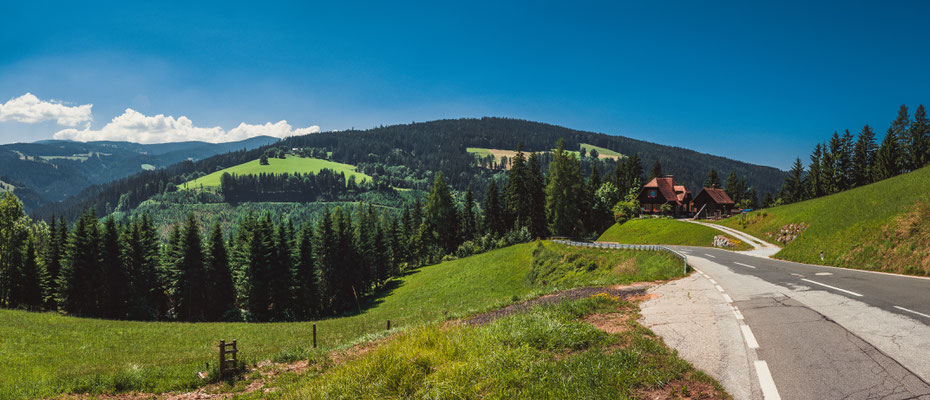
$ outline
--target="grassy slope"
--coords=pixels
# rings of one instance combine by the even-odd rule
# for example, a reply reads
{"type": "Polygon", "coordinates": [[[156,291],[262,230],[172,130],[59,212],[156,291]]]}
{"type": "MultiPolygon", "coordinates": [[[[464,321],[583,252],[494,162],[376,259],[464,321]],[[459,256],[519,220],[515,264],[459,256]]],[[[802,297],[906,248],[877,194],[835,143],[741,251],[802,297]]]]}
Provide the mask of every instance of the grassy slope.
{"type": "MultiPolygon", "coordinates": [[[[494,155],[496,160],[499,161],[501,154],[510,158],[516,155],[516,150],[510,150],[494,149],[470,147],[466,149],[466,151],[481,157],[486,157],[489,155],[494,155]]],[[[589,154],[591,149],[597,149],[599,154],[599,159],[610,158],[615,158],[624,157],[621,153],[608,149],[588,144],[581,143],[581,148],[585,148],[589,154]]],[[[569,151],[577,156],[580,155],[580,151],[569,151]]]]}
{"type": "Polygon", "coordinates": [[[930,166],[916,171],[873,184],[825,197],[749,213],[745,226],[736,218],[723,221],[723,225],[742,230],[766,240],[775,241],[769,234],[776,234],[785,224],[802,223],[811,225],[800,237],[788,244],[775,256],[783,259],[809,263],[894,272],[930,275],[930,254],[926,241],[930,223],[928,213],[915,213],[915,204],[930,201],[927,185],[930,180],[930,166]],[[824,261],[820,260],[819,252],[824,251],[824,261]]]}
{"type": "Polygon", "coordinates": [[[268,158],[269,165],[260,165],[260,160],[254,160],[218,171],[180,185],[179,188],[184,189],[188,188],[192,189],[201,187],[218,187],[223,173],[243,175],[251,175],[263,173],[272,173],[276,174],[287,173],[304,173],[311,172],[316,173],[323,169],[329,169],[338,173],[342,172],[346,174],[346,179],[353,175],[358,183],[371,177],[356,171],[356,167],[352,165],[339,163],[320,159],[299,157],[292,155],[287,155],[285,159],[273,158],[268,158]]]}
{"type": "Polygon", "coordinates": [[[597,295],[585,299],[535,307],[527,311],[502,318],[484,326],[454,324],[414,329],[401,333],[362,358],[337,366],[321,375],[299,376],[278,389],[284,399],[324,398],[331,399],[503,398],[512,399],[625,398],[643,396],[644,391],[659,389],[664,394],[689,395],[695,398],[727,398],[721,388],[712,380],[679,358],[649,331],[634,321],[638,315],[638,305],[605,295],[597,295]],[[583,318],[593,314],[607,315],[621,332],[609,334],[585,322],[583,318]]]}
{"type": "Polygon", "coordinates": [[[612,226],[599,237],[597,241],[615,242],[625,244],[653,244],[698,246],[711,247],[714,236],[721,235],[727,236],[734,243],[739,243],[732,250],[747,250],[753,248],[748,244],[744,243],[722,232],[709,227],[691,223],[669,219],[650,218],[632,220],[620,225],[616,224],[612,226]]]}
{"type": "Polygon", "coordinates": [[[605,156],[609,156],[614,158],[621,157],[625,157],[621,153],[608,149],[588,144],[582,143],[580,146],[581,148],[586,149],[589,154],[592,149],[596,149],[599,154],[599,158],[605,158],[605,156]]]}
{"type": "MultiPolygon", "coordinates": [[[[43,397],[69,391],[145,390],[160,391],[192,387],[200,383],[194,374],[203,369],[205,361],[215,364],[215,346],[218,339],[238,339],[242,358],[247,361],[256,361],[268,358],[282,360],[309,356],[314,353],[310,348],[311,322],[254,324],[240,323],[176,323],[111,321],[66,317],[55,314],[0,310],[0,394],[0,398],[20,398],[43,397]]],[[[397,327],[414,326],[502,306],[517,300],[557,289],[553,286],[534,285],[527,277],[533,267],[532,254],[535,244],[514,246],[467,258],[425,267],[401,279],[398,286],[360,315],[317,321],[319,340],[324,350],[347,345],[365,336],[381,333],[387,318],[397,327]]],[[[591,274],[598,283],[612,284],[640,280],[670,279],[680,274],[679,264],[667,254],[628,251],[615,253],[614,264],[629,264],[623,260],[636,259],[637,269],[620,269],[607,279],[601,274],[591,274]]],[[[560,251],[580,251],[549,243],[550,248],[560,251]]],[[[575,279],[574,284],[586,283],[575,279]]]]}

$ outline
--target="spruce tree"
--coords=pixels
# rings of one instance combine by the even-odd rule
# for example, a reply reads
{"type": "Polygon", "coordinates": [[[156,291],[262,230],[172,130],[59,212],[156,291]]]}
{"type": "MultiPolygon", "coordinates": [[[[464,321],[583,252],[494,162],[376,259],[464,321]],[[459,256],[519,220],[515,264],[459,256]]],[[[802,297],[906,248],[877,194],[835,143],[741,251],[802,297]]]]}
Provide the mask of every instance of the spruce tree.
{"type": "Polygon", "coordinates": [[[456,249],[459,243],[457,234],[458,230],[457,212],[448,187],[440,171],[436,177],[428,195],[426,207],[424,213],[424,224],[426,224],[426,230],[429,234],[431,244],[438,246],[445,253],[450,253],[456,249]]]}
{"type": "Polygon", "coordinates": [[[800,158],[797,158],[785,181],[783,191],[783,197],[786,202],[791,203],[798,202],[804,200],[805,189],[803,180],[804,168],[800,158]]]}
{"type": "Polygon", "coordinates": [[[896,150],[897,156],[895,169],[898,174],[910,171],[911,167],[908,155],[908,132],[910,121],[906,105],[902,104],[899,109],[898,115],[896,119],[892,124],[889,131],[893,133],[892,137],[896,142],[896,150]]]}
{"type": "Polygon", "coordinates": [[[203,321],[206,317],[206,300],[204,294],[206,282],[205,260],[199,224],[192,213],[187,217],[181,239],[180,258],[177,264],[177,278],[175,285],[176,312],[179,319],[186,321],[203,321]]]}
{"type": "Polygon", "coordinates": [[[17,197],[11,192],[0,192],[0,307],[16,307],[18,302],[15,297],[17,297],[16,289],[21,284],[20,270],[23,260],[25,242],[27,235],[27,228],[30,223],[23,209],[23,205],[17,197]]]}
{"type": "Polygon", "coordinates": [[[64,237],[66,240],[67,227],[64,223],[60,225],[54,216],[50,220],[48,244],[44,247],[43,262],[45,266],[45,270],[43,286],[46,290],[43,308],[50,310],[58,310],[56,298],[57,288],[57,281],[61,270],[62,250],[64,243],[62,231],[65,233],[64,237]]]}
{"type": "Polygon", "coordinates": [[[548,227],[546,219],[546,211],[545,178],[543,175],[538,154],[534,152],[529,157],[527,163],[528,167],[527,178],[527,193],[530,198],[530,206],[531,212],[529,230],[532,236],[538,238],[543,238],[548,236],[548,227]]]}
{"type": "Polygon", "coordinates": [[[721,186],[720,180],[717,172],[715,168],[710,168],[712,169],[708,172],[708,176],[704,183],[704,187],[711,188],[720,188],[721,186]]]}
{"type": "Polygon", "coordinates": [[[862,129],[859,134],[853,150],[853,179],[855,186],[865,186],[873,181],[873,176],[872,171],[874,167],[877,146],[875,140],[875,135],[869,125],[865,125],[862,129]]]}
{"type": "Polygon", "coordinates": [[[102,274],[100,282],[103,302],[102,307],[102,314],[105,318],[116,319],[126,318],[128,310],[129,294],[127,285],[128,277],[123,261],[122,250],[120,243],[120,232],[114,219],[112,215],[104,220],[101,241],[101,266],[102,274]]]}
{"type": "Polygon", "coordinates": [[[474,197],[471,188],[469,187],[466,192],[465,201],[462,211],[461,220],[461,233],[463,240],[471,240],[475,238],[476,234],[476,228],[474,204],[474,197]]]}
{"type": "Polygon", "coordinates": [[[320,306],[320,310],[331,307],[338,287],[337,282],[338,276],[336,262],[338,247],[338,242],[333,225],[333,217],[331,211],[326,208],[317,223],[313,244],[314,264],[319,274],[318,278],[320,306]]]}
{"type": "Polygon", "coordinates": [[[651,180],[654,178],[662,177],[666,176],[664,175],[660,161],[656,159],[653,165],[648,178],[647,181],[651,180]]]}
{"type": "Polygon", "coordinates": [[[138,320],[154,320],[159,318],[165,311],[167,307],[166,303],[165,286],[158,269],[159,261],[159,243],[151,217],[146,215],[139,219],[131,222],[124,236],[123,257],[128,273],[128,284],[130,291],[128,310],[128,318],[138,320]]]}
{"type": "Polygon", "coordinates": [[[17,299],[20,306],[32,311],[37,311],[41,309],[43,303],[44,293],[44,288],[42,282],[43,272],[38,262],[38,257],[36,249],[36,240],[34,235],[27,235],[25,252],[21,269],[18,275],[20,279],[19,286],[19,295],[17,299]]]}
{"type": "Polygon", "coordinates": [[[911,123],[908,132],[908,154],[910,161],[910,170],[916,170],[926,165],[930,160],[930,122],[928,120],[924,106],[920,104],[915,112],[914,119],[911,123]]]}
{"type": "Polygon", "coordinates": [[[314,258],[314,252],[313,243],[315,239],[312,227],[308,224],[301,229],[298,237],[298,255],[293,289],[294,295],[295,314],[302,319],[309,319],[318,315],[319,309],[319,276],[314,258]]]}
{"type": "Polygon", "coordinates": [[[503,211],[496,181],[492,178],[488,186],[484,207],[484,228],[487,232],[495,235],[499,235],[503,234],[506,228],[503,222],[503,211]]]}
{"type": "Polygon", "coordinates": [[[271,319],[277,321],[284,321],[290,319],[292,314],[291,310],[292,308],[291,302],[292,296],[290,290],[291,286],[293,261],[288,230],[286,223],[282,223],[277,226],[272,254],[272,261],[270,265],[268,278],[269,284],[269,295],[271,311],[271,319]]]}
{"type": "Polygon", "coordinates": [[[578,237],[584,234],[584,230],[580,205],[584,204],[584,180],[582,176],[579,162],[572,153],[564,151],[564,140],[560,139],[553,155],[553,160],[549,167],[548,182],[546,188],[546,200],[547,219],[551,231],[554,235],[578,237]]]}
{"type": "Polygon", "coordinates": [[[93,209],[87,209],[77,221],[69,235],[65,260],[63,264],[58,284],[60,308],[71,314],[85,316],[98,316],[98,300],[97,295],[99,291],[100,241],[96,215],[93,209]]]}
{"type": "Polygon", "coordinates": [[[207,296],[206,294],[207,305],[206,312],[208,320],[217,321],[223,320],[225,315],[235,308],[236,295],[229,264],[228,253],[220,225],[217,221],[210,233],[208,245],[208,258],[206,274],[207,296]]]}
{"type": "Polygon", "coordinates": [[[885,137],[875,156],[875,163],[872,172],[873,181],[875,182],[893,177],[901,173],[901,168],[900,160],[904,158],[901,150],[899,146],[899,142],[895,135],[895,131],[894,127],[890,127],[887,132],[885,137]]]}
{"type": "Polygon", "coordinates": [[[826,190],[826,194],[832,194],[843,190],[843,172],[840,167],[840,159],[842,156],[842,142],[837,132],[835,132],[828,143],[827,151],[825,159],[827,160],[826,168],[823,169],[827,179],[826,180],[827,185],[826,190]]]}
{"type": "Polygon", "coordinates": [[[528,180],[525,154],[521,151],[522,147],[518,145],[517,153],[512,159],[511,169],[508,172],[508,181],[504,191],[504,205],[508,219],[506,222],[508,227],[518,229],[529,226],[532,205],[531,200],[527,192],[528,180]]]}
{"type": "Polygon", "coordinates": [[[853,136],[847,128],[840,139],[840,152],[837,158],[837,174],[838,184],[840,191],[847,190],[854,186],[853,160],[854,154],[854,149],[853,136]]]}
{"type": "Polygon", "coordinates": [[[810,162],[807,183],[807,188],[808,196],[812,198],[817,198],[824,195],[823,186],[824,177],[821,171],[822,145],[818,143],[815,147],[813,152],[810,157],[810,162]]]}
{"type": "Polygon", "coordinates": [[[739,180],[735,172],[731,172],[728,176],[726,184],[725,191],[731,198],[734,202],[738,204],[742,196],[742,193],[740,193],[739,180]]]}
{"type": "Polygon", "coordinates": [[[247,269],[247,297],[246,306],[251,315],[251,319],[257,321],[268,321],[273,317],[270,309],[271,303],[271,276],[272,266],[275,262],[275,252],[274,229],[270,217],[266,213],[261,220],[257,222],[251,235],[249,249],[249,257],[247,269]]]}

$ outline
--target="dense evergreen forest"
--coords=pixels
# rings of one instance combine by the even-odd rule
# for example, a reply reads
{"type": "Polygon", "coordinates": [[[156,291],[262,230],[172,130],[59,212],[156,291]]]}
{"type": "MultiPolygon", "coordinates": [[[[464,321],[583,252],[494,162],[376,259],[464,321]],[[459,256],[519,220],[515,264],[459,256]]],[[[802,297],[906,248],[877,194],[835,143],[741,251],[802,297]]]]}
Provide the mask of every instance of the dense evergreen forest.
{"type": "Polygon", "coordinates": [[[386,282],[406,271],[451,257],[462,257],[550,235],[580,237],[599,233],[616,219],[630,218],[639,211],[639,206],[625,207],[625,203],[635,202],[643,176],[642,166],[632,156],[602,178],[598,168],[585,178],[580,160],[559,141],[544,174],[539,154],[516,154],[500,186],[492,179],[480,208],[471,190],[467,189],[463,201],[456,202],[442,172],[437,173],[424,203],[406,204],[401,213],[380,211],[367,204],[329,209],[315,221],[282,220],[269,214],[244,216],[233,234],[214,226],[206,231],[191,214],[162,240],[148,215],[120,222],[111,215],[100,220],[90,207],[71,225],[63,218],[32,222],[13,193],[0,193],[0,307],[59,311],[74,315],[120,319],[202,321],[235,320],[258,321],[300,320],[352,312],[366,296],[376,295],[386,282]]]}
{"type": "MultiPolygon", "coordinates": [[[[490,183],[502,171],[480,167],[482,161],[465,150],[469,147],[515,149],[522,143],[524,151],[537,152],[550,151],[557,140],[564,138],[566,150],[579,150],[581,142],[614,150],[631,157],[635,155],[643,165],[662,164],[664,173],[674,175],[677,182],[683,183],[693,191],[699,190],[709,169],[738,175],[759,193],[776,193],[786,174],[776,168],[758,166],[680,148],[660,145],[623,137],[574,130],[558,126],[513,119],[483,118],[474,119],[444,120],[383,127],[362,131],[329,132],[288,138],[277,143],[248,151],[240,151],[216,156],[195,162],[183,162],[161,170],[141,173],[107,184],[90,187],[81,193],[62,202],[50,204],[32,213],[35,218],[46,219],[53,215],[64,216],[71,222],[89,207],[102,215],[120,206],[133,208],[152,195],[172,190],[174,186],[196,177],[256,159],[269,152],[298,150],[310,155],[357,166],[359,171],[375,177],[378,185],[424,190],[428,189],[436,173],[441,171],[452,189],[463,192],[470,187],[479,197],[484,195],[490,183]]],[[[581,157],[582,174],[587,175],[596,167],[602,176],[616,170],[618,162],[612,159],[581,157]]],[[[547,170],[552,154],[540,154],[541,167],[547,170]]]]}
{"type": "Polygon", "coordinates": [[[924,105],[919,105],[912,120],[906,105],[901,105],[896,118],[887,129],[886,134],[880,145],[876,143],[876,136],[871,126],[865,125],[855,137],[848,129],[842,134],[835,132],[828,142],[816,145],[809,158],[810,162],[806,170],[801,158],[796,159],[794,164],[783,184],[779,198],[772,201],[786,204],[824,196],[866,185],[918,169],[930,164],[930,126],[924,105]]]}

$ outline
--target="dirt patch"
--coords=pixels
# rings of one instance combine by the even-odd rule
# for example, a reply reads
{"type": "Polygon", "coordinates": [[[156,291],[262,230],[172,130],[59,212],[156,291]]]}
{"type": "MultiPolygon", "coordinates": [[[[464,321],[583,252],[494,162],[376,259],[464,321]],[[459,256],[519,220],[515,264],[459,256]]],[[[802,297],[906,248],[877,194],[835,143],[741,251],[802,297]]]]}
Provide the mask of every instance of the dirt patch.
{"type": "Polygon", "coordinates": [[[721,399],[730,399],[727,395],[718,390],[711,384],[692,379],[680,379],[670,382],[661,388],[643,389],[636,391],[636,397],[639,398],[653,400],[676,399],[712,400],[721,399]]]}
{"type": "Polygon", "coordinates": [[[477,315],[465,320],[466,323],[478,325],[486,324],[504,316],[510,315],[530,308],[539,305],[557,303],[566,300],[574,300],[588,297],[603,293],[613,296],[629,299],[635,296],[641,296],[646,295],[646,290],[652,286],[648,284],[636,284],[638,285],[607,287],[589,287],[562,291],[512,305],[493,311],[477,315]]]}
{"type": "Polygon", "coordinates": [[[626,332],[632,329],[632,326],[630,325],[631,317],[629,313],[615,312],[617,313],[599,314],[594,314],[589,316],[584,319],[584,322],[592,325],[600,330],[610,334],[618,334],[626,332]]]}

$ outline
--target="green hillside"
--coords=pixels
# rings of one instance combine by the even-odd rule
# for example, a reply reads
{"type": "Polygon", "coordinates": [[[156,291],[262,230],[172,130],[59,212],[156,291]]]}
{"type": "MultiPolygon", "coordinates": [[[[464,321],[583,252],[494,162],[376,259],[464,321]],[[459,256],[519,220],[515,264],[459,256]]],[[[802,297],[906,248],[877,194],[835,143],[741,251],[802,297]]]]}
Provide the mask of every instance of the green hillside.
{"type": "MultiPolygon", "coordinates": [[[[203,370],[205,362],[215,363],[215,344],[221,339],[238,339],[242,359],[251,362],[267,359],[283,361],[312,356],[310,322],[280,323],[192,323],[116,321],[68,317],[52,314],[0,309],[0,399],[46,397],[65,392],[94,392],[138,390],[153,392],[195,387],[201,383],[194,373],[203,370]]],[[[528,243],[422,268],[404,276],[384,297],[362,305],[363,311],[360,315],[316,321],[323,352],[382,334],[387,318],[396,327],[411,327],[490,309],[559,289],[557,282],[567,285],[612,284],[669,279],[680,276],[681,269],[678,261],[663,253],[570,248],[546,243],[543,252],[535,251],[540,244],[528,243]],[[568,258],[587,268],[589,279],[580,279],[577,270],[569,281],[557,279],[558,269],[536,270],[535,265],[551,265],[552,259],[563,259],[552,252],[576,255],[568,258]],[[547,254],[545,262],[533,262],[541,254],[547,254]]]]}
{"type": "MultiPolygon", "coordinates": [[[[516,154],[515,150],[494,149],[474,147],[466,147],[466,152],[470,153],[482,158],[489,156],[493,156],[498,163],[502,157],[513,158],[516,154]]],[[[588,154],[592,149],[596,149],[599,154],[599,159],[611,158],[615,159],[623,157],[625,156],[613,150],[592,145],[591,144],[581,143],[580,148],[585,149],[588,154]]],[[[567,151],[579,157],[580,151],[567,151]]]]}
{"type": "Polygon", "coordinates": [[[775,257],[799,262],[920,275],[930,275],[930,191],[926,188],[930,178],[930,166],[919,170],[855,189],[811,200],[749,213],[745,222],[735,217],[722,222],[723,225],[742,230],[774,243],[782,228],[790,224],[810,225],[797,238],[786,245],[775,257]],[[824,260],[819,259],[821,250],[824,254],[824,260]]]}
{"type": "Polygon", "coordinates": [[[625,156],[618,152],[605,148],[592,145],[591,144],[581,143],[580,146],[581,148],[586,150],[586,152],[590,154],[591,150],[596,150],[599,154],[600,158],[610,157],[617,158],[625,156]]]}
{"type": "Polygon", "coordinates": [[[713,238],[718,235],[723,235],[729,238],[731,242],[737,244],[732,250],[747,250],[753,248],[748,244],[744,243],[731,236],[709,227],[692,223],[662,218],[644,218],[629,221],[623,224],[616,224],[612,226],[599,237],[597,241],[614,242],[625,244],[654,244],[700,246],[708,247],[712,246],[713,238]]]}
{"type": "Polygon", "coordinates": [[[330,169],[337,173],[344,173],[347,179],[353,175],[358,183],[372,178],[364,173],[356,172],[356,166],[320,159],[287,155],[285,159],[275,158],[268,158],[269,165],[261,165],[258,159],[224,169],[184,183],[178,186],[182,189],[209,188],[220,187],[220,177],[225,173],[240,175],[255,175],[263,173],[269,174],[296,173],[317,173],[324,169],[330,169]]]}

